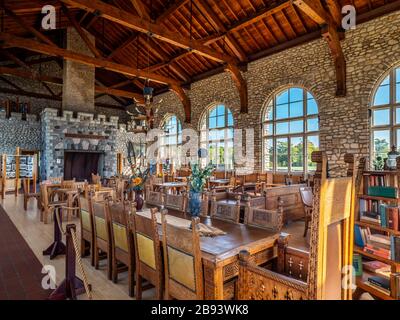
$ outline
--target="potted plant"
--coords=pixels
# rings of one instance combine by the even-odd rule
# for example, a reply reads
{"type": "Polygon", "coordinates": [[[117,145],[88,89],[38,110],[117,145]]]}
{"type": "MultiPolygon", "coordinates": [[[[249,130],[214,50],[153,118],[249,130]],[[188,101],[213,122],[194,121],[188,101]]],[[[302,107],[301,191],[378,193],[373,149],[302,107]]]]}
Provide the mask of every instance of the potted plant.
{"type": "Polygon", "coordinates": [[[192,216],[199,216],[201,209],[201,197],[208,178],[210,177],[215,168],[213,164],[210,163],[202,170],[197,163],[192,166],[192,173],[189,177],[189,185],[190,189],[189,194],[189,211],[192,216]]]}
{"type": "Polygon", "coordinates": [[[130,178],[130,183],[128,189],[128,191],[134,191],[135,193],[135,197],[136,207],[137,211],[141,211],[144,204],[143,193],[144,186],[146,181],[148,177],[149,169],[145,169],[143,172],[140,168],[141,167],[135,167],[137,168],[132,168],[132,174],[130,178]]]}

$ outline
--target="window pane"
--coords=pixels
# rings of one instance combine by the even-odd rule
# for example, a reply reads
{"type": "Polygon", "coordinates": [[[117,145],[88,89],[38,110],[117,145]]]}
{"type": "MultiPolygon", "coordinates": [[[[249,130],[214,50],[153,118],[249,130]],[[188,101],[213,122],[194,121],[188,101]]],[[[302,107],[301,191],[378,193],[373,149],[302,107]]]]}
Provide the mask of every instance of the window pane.
{"type": "Polygon", "coordinates": [[[277,95],[276,100],[276,104],[278,105],[283,104],[287,104],[289,102],[288,91],[289,90],[286,90],[277,95]]]}
{"type": "Polygon", "coordinates": [[[311,115],[318,114],[318,107],[316,102],[314,98],[307,100],[307,115],[311,115]]]}
{"type": "Polygon", "coordinates": [[[396,108],[396,114],[395,119],[396,117],[395,123],[398,124],[400,123],[400,108],[396,108]]]}
{"type": "Polygon", "coordinates": [[[374,105],[382,105],[389,104],[390,100],[390,93],[389,76],[387,76],[378,89],[375,94],[374,101],[374,105]]]}
{"type": "Polygon", "coordinates": [[[228,109],[228,116],[227,114],[228,122],[227,126],[233,126],[233,118],[232,114],[228,109]]]}
{"type": "Polygon", "coordinates": [[[264,146],[264,169],[272,171],[273,169],[273,140],[271,139],[265,139],[264,146]]]}
{"type": "Polygon", "coordinates": [[[296,120],[294,121],[290,121],[290,133],[300,133],[304,131],[303,124],[303,120],[296,120]]]}
{"type": "Polygon", "coordinates": [[[217,127],[220,128],[226,127],[225,126],[225,115],[221,115],[223,116],[218,116],[217,119],[217,127]]]}
{"type": "Polygon", "coordinates": [[[377,130],[373,132],[373,150],[374,154],[373,159],[376,159],[377,156],[381,156],[383,159],[387,158],[387,153],[389,152],[390,148],[390,131],[388,130],[377,130]]]}
{"type": "Polygon", "coordinates": [[[290,88],[289,94],[290,98],[290,102],[304,101],[303,100],[303,89],[299,88],[290,88]]]}
{"type": "Polygon", "coordinates": [[[285,134],[289,133],[289,123],[287,122],[277,122],[276,125],[276,135],[285,134]]]}
{"type": "Polygon", "coordinates": [[[303,151],[304,151],[303,141],[303,137],[294,137],[292,138],[291,139],[291,171],[303,171],[304,169],[303,151]]]}
{"type": "Polygon", "coordinates": [[[290,104],[290,117],[299,117],[303,116],[303,102],[295,102],[290,104]]]}
{"type": "Polygon", "coordinates": [[[288,118],[289,116],[288,108],[288,104],[284,104],[282,105],[277,105],[276,108],[276,119],[281,119],[288,118]]]}
{"type": "Polygon", "coordinates": [[[288,139],[286,138],[280,138],[276,140],[276,169],[279,170],[283,171],[288,171],[288,139]]]}
{"type": "Polygon", "coordinates": [[[307,131],[309,132],[314,131],[318,131],[319,129],[319,123],[318,118],[312,118],[307,120],[307,131]]]}
{"type": "Polygon", "coordinates": [[[209,128],[212,129],[217,127],[217,119],[214,117],[210,117],[209,122],[209,128]]]}
{"type": "Polygon", "coordinates": [[[273,133],[273,124],[272,122],[270,123],[264,124],[264,135],[272,135],[273,133]]]}
{"type": "Polygon", "coordinates": [[[308,136],[307,139],[307,160],[308,170],[311,171],[315,171],[316,169],[316,163],[312,162],[311,159],[311,155],[313,151],[318,151],[319,147],[319,136],[315,135],[313,136],[308,136]]]}
{"type": "Polygon", "coordinates": [[[265,120],[273,120],[273,105],[272,100],[271,100],[267,107],[265,114],[265,120]]]}
{"type": "Polygon", "coordinates": [[[210,111],[209,117],[216,117],[217,113],[217,108],[216,107],[214,108],[210,111]]]}
{"type": "Polygon", "coordinates": [[[225,113],[225,106],[223,105],[218,105],[217,110],[217,115],[224,115],[225,113]]]}
{"type": "Polygon", "coordinates": [[[396,146],[398,152],[400,150],[399,146],[400,148],[400,129],[397,129],[396,132],[396,139],[397,141],[396,146]]]}
{"type": "Polygon", "coordinates": [[[397,83],[396,86],[396,103],[399,103],[400,101],[400,83],[397,83]]]}
{"type": "Polygon", "coordinates": [[[390,123],[390,109],[379,109],[377,110],[373,110],[373,126],[385,125],[389,125],[390,123]]]}

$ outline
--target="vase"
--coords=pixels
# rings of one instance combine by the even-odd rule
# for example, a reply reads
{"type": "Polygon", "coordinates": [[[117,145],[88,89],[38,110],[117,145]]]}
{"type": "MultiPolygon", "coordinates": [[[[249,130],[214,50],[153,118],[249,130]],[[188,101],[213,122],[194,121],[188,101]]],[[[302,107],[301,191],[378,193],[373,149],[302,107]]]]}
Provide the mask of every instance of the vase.
{"type": "Polygon", "coordinates": [[[135,191],[135,196],[136,210],[138,211],[142,211],[143,205],[144,205],[143,192],[142,190],[139,190],[135,191]]]}
{"type": "Polygon", "coordinates": [[[189,196],[189,211],[192,217],[197,217],[200,215],[201,209],[201,198],[202,194],[203,193],[199,192],[190,191],[189,196]]]}

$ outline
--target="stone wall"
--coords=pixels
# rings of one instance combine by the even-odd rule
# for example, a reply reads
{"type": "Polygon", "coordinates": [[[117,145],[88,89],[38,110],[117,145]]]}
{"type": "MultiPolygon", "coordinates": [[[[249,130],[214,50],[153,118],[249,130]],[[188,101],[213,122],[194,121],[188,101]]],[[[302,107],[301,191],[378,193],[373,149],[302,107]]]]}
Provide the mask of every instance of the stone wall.
{"type": "Polygon", "coordinates": [[[93,114],[85,113],[78,113],[77,118],[73,118],[73,112],[65,111],[62,117],[57,116],[57,110],[48,108],[42,112],[41,121],[42,142],[41,144],[42,156],[41,160],[42,166],[41,178],[44,179],[51,177],[58,177],[63,176],[64,164],[64,154],[66,150],[87,151],[95,151],[104,153],[104,167],[103,172],[98,172],[101,176],[108,177],[115,174],[117,165],[116,146],[118,126],[118,117],[112,117],[108,120],[104,115],[97,115],[96,118],[93,114]],[[64,136],[68,133],[70,134],[97,135],[106,136],[106,139],[100,139],[74,138],[64,136]]]}
{"type": "MultiPolygon", "coordinates": [[[[347,152],[365,156],[369,156],[369,124],[368,111],[374,87],[383,74],[400,61],[400,12],[391,14],[357,26],[355,30],[347,31],[342,44],[347,63],[347,97],[335,97],[336,83],[333,62],[327,44],[322,38],[300,46],[272,55],[248,64],[248,71],[242,74],[247,79],[249,94],[249,114],[240,114],[240,105],[238,93],[228,73],[219,74],[210,78],[194,83],[188,93],[192,103],[192,124],[182,124],[186,127],[199,128],[199,121],[207,106],[222,102],[230,108],[233,114],[236,128],[255,128],[255,170],[261,169],[261,117],[264,105],[274,93],[288,85],[302,86],[311,92],[317,100],[320,112],[320,148],[327,153],[332,175],[341,173],[344,167],[343,156],[347,152]]],[[[164,99],[157,115],[155,125],[159,124],[165,113],[176,113],[183,123],[184,119],[183,107],[178,99],[172,92],[161,95],[156,100],[164,99]]]]}
{"type": "Polygon", "coordinates": [[[26,120],[21,120],[21,113],[12,113],[10,118],[6,119],[4,111],[0,111],[0,154],[15,154],[16,148],[19,147],[24,150],[39,150],[41,145],[41,126],[35,115],[28,115],[26,120]]]}

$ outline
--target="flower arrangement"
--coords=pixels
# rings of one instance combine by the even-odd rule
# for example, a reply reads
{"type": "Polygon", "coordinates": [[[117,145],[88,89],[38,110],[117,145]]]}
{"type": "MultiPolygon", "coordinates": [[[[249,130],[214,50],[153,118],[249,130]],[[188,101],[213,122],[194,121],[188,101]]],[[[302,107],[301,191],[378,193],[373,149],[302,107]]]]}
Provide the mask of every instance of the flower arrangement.
{"type": "Polygon", "coordinates": [[[144,185],[148,177],[149,173],[149,169],[142,170],[140,167],[135,167],[133,168],[132,169],[132,174],[130,178],[130,184],[129,189],[135,191],[141,191],[144,189],[144,185]]]}
{"type": "Polygon", "coordinates": [[[375,160],[373,160],[374,171],[375,170],[380,171],[384,169],[385,162],[383,158],[381,156],[377,156],[375,160]]]}
{"type": "Polygon", "coordinates": [[[203,192],[204,187],[206,184],[207,180],[215,169],[215,167],[213,164],[209,163],[204,169],[201,169],[198,164],[194,164],[192,167],[192,173],[189,178],[190,186],[190,191],[193,192],[199,192],[197,193],[203,192]]]}

